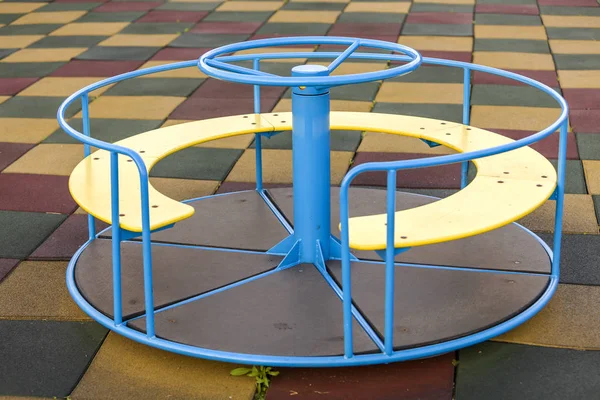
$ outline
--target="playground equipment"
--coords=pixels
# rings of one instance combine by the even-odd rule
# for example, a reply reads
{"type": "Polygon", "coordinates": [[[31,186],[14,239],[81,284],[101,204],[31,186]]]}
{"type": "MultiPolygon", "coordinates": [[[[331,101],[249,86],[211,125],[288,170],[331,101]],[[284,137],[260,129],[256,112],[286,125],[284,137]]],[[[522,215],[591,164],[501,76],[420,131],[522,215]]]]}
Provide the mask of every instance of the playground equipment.
{"type": "Polygon", "coordinates": [[[481,342],[510,330],[533,316],[549,301],[558,284],[568,122],[566,101],[551,88],[524,76],[474,64],[425,57],[403,45],[373,40],[338,37],[298,37],[259,40],[229,45],[209,51],[199,59],[135,71],[100,81],[72,94],[60,107],[57,120],[65,131],[85,144],[85,159],[74,169],[69,182],[71,195],[89,215],[89,241],[72,257],[67,274],[67,286],[74,300],[91,317],[115,332],[145,344],[186,355],[231,362],[276,366],[341,366],[385,363],[432,356],[481,342]],[[210,77],[254,86],[254,113],[191,122],[145,132],[111,144],[91,138],[88,94],[95,89],[131,78],[196,65],[210,77]],[[350,112],[330,112],[329,88],[336,86],[381,80],[409,73],[424,63],[464,69],[463,123],[408,116],[350,112]],[[255,134],[256,190],[216,195],[179,202],[160,193],[148,183],[148,172],[159,160],[181,149],[212,140],[244,134],[255,134]],[[562,109],[558,119],[542,131],[517,141],[469,125],[471,71],[495,74],[533,86],[553,97],[562,109]],[[444,145],[459,151],[455,154],[401,161],[367,163],[351,168],[339,188],[330,186],[330,133],[332,129],[382,132],[419,138],[432,146],[444,145]],[[461,191],[443,199],[395,191],[405,169],[461,163],[461,191]],[[293,188],[264,189],[262,183],[261,138],[291,130],[293,139],[293,188]],[[515,222],[551,198],[557,200],[553,252],[540,238],[515,222]],[[292,87],[292,113],[260,113],[260,87],[266,85],[292,87]],[[328,67],[314,64],[294,66],[288,78],[260,71],[260,60],[284,59],[334,59],[328,67]],[[391,61],[396,64],[376,72],[331,76],[331,72],[348,59],[391,61]],[[551,163],[528,146],[559,130],[558,174],[551,163]],[[255,53],[257,48],[292,45],[347,45],[342,52],[255,53]],[[356,175],[377,171],[387,174],[387,190],[350,187],[356,175]],[[81,99],[84,133],[72,129],[63,117],[68,105],[81,99]],[[467,174],[469,160],[475,164],[478,173],[469,184],[467,174]],[[96,235],[95,217],[112,225],[96,235]],[[358,53],[361,47],[383,50],[388,53],[358,53]],[[252,61],[252,69],[234,63],[252,61]]]}

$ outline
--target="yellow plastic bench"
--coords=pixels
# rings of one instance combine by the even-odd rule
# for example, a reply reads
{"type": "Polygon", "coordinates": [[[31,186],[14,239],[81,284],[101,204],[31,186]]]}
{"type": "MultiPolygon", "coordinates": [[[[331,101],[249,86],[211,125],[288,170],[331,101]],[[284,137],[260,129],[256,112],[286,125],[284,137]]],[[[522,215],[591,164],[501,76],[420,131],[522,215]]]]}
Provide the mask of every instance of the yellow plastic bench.
{"type": "MultiPolygon", "coordinates": [[[[503,226],[526,215],[544,203],[554,191],[557,179],[555,169],[549,161],[533,149],[526,147],[473,161],[478,169],[475,179],[464,189],[449,197],[417,208],[396,212],[395,247],[409,247],[437,243],[471,236],[503,226]]],[[[148,170],[161,159],[177,151],[203,142],[241,134],[292,130],[292,113],[235,116],[187,123],[142,133],[116,143],[135,150],[144,158],[148,170]]],[[[512,142],[509,138],[484,130],[456,123],[417,117],[373,113],[331,112],[331,129],[381,132],[409,136],[437,142],[461,152],[478,150],[512,142]]],[[[109,152],[97,151],[82,161],[72,173],[69,183],[72,196],[85,211],[106,222],[111,223],[109,152]]],[[[139,177],[136,166],[120,156],[120,197],[121,227],[134,232],[141,232],[141,206],[139,190],[139,177]]],[[[386,214],[352,217],[349,223],[350,247],[361,250],[380,250],[386,247],[386,214]]],[[[193,207],[168,198],[150,186],[150,224],[153,231],[193,215],[193,207]]]]}

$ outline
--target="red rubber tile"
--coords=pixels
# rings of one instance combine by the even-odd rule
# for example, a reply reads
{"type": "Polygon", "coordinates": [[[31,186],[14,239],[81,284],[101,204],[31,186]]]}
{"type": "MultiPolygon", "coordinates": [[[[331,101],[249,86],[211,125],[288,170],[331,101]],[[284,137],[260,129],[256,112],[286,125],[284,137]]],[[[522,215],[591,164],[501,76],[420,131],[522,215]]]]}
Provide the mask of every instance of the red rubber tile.
{"type": "Polygon", "coordinates": [[[570,120],[572,128],[575,133],[600,133],[600,112],[597,110],[570,110],[570,120]]]}
{"type": "MultiPolygon", "coordinates": [[[[174,110],[169,117],[171,119],[189,119],[194,120],[235,115],[253,113],[253,98],[233,99],[229,97],[219,98],[204,98],[196,97],[190,98],[185,101],[174,110]]],[[[263,98],[261,102],[261,112],[270,112],[278,101],[278,98],[263,98]]]]}
{"type": "Polygon", "coordinates": [[[19,262],[19,260],[13,259],[0,259],[0,282],[6,277],[19,262]]]}
{"type": "MultiPolygon", "coordinates": [[[[88,239],[88,234],[87,215],[79,214],[74,214],[69,217],[31,254],[30,259],[63,260],[67,260],[71,258],[81,245],[83,245],[88,239]]],[[[96,219],[96,233],[109,226],[105,223],[96,219]]]]}
{"type": "Polygon", "coordinates": [[[254,40],[271,38],[286,37],[292,37],[307,36],[304,34],[299,34],[279,33],[271,33],[269,34],[257,34],[252,36],[248,39],[246,40],[254,40]]]}
{"type": "Polygon", "coordinates": [[[157,22],[197,22],[208,15],[208,12],[201,12],[179,11],[168,11],[154,10],[149,12],[135,22],[142,22],[146,23],[157,22]]]}
{"type": "Polygon", "coordinates": [[[471,62],[472,57],[472,53],[468,52],[463,52],[441,51],[420,51],[421,55],[425,57],[439,58],[443,59],[447,59],[466,62],[471,62]]]}
{"type": "Polygon", "coordinates": [[[260,22],[234,22],[224,21],[222,22],[202,22],[194,26],[190,31],[194,33],[213,33],[217,34],[221,33],[226,34],[252,34],[263,24],[260,22]]]}
{"type": "Polygon", "coordinates": [[[140,11],[147,11],[152,9],[162,4],[161,2],[108,2],[94,9],[95,12],[117,12],[140,11]]]}
{"type": "MultiPolygon", "coordinates": [[[[365,34],[360,34],[361,39],[362,38],[376,40],[384,41],[394,43],[396,43],[399,35],[387,35],[365,34]]],[[[328,33],[328,36],[336,36],[338,35],[333,35],[330,33],[328,33]]],[[[358,52],[361,52],[362,48],[359,48],[358,52]]],[[[344,49],[348,46],[343,46],[344,49]]],[[[322,48],[326,46],[322,46],[321,48],[322,48]]]]}
{"type": "Polygon", "coordinates": [[[110,0],[55,0],[55,3],[92,3],[90,2],[99,3],[104,3],[110,0]]]}
{"type": "Polygon", "coordinates": [[[525,4],[521,5],[515,4],[477,4],[475,8],[475,12],[480,13],[503,14],[535,15],[539,15],[539,8],[534,4],[525,4]]]}
{"type": "Polygon", "coordinates": [[[322,399],[338,400],[343,399],[361,400],[382,399],[422,400],[429,399],[451,399],[452,395],[454,375],[453,354],[447,354],[438,357],[420,360],[382,365],[342,368],[276,368],[281,374],[273,378],[267,396],[268,400],[292,399],[296,398],[305,400],[322,399]]]}
{"type": "Polygon", "coordinates": [[[168,47],[161,50],[154,55],[150,60],[151,61],[161,60],[174,61],[184,61],[197,59],[203,54],[212,49],[210,48],[172,48],[168,47]]]}
{"type": "Polygon", "coordinates": [[[408,14],[406,21],[406,23],[425,24],[473,24],[473,13],[455,13],[433,12],[417,12],[408,14]]]}
{"type": "MultiPolygon", "coordinates": [[[[216,193],[218,194],[225,193],[236,192],[240,191],[255,190],[256,188],[256,184],[251,182],[223,182],[218,189],[216,193]]],[[[290,184],[282,184],[264,183],[262,188],[275,188],[290,187],[290,184]]]]}
{"type": "MultiPolygon", "coordinates": [[[[473,84],[495,84],[502,85],[523,86],[527,86],[526,84],[521,82],[491,74],[475,71],[473,74],[473,84]]],[[[510,71],[533,79],[552,87],[558,87],[559,85],[555,71],[546,71],[524,70],[510,70],[510,71]]]]}
{"type": "Polygon", "coordinates": [[[569,105],[570,109],[574,110],[579,109],[591,109],[600,110],[600,89],[595,89],[575,88],[573,89],[563,89],[563,94],[569,105]]]}
{"type": "Polygon", "coordinates": [[[4,173],[6,174],[0,174],[0,193],[4,193],[0,198],[0,209],[11,211],[42,212],[58,213],[67,214],[72,212],[78,207],[70,195],[68,188],[68,177],[66,176],[4,173]]]}
{"type": "Polygon", "coordinates": [[[145,61],[110,61],[88,60],[72,60],[54,71],[50,76],[75,77],[109,77],[131,71],[135,70],[142,65],[145,61]]]}
{"type": "Polygon", "coordinates": [[[399,35],[401,30],[402,24],[386,23],[377,24],[371,23],[336,23],[332,27],[327,34],[331,36],[358,36],[362,37],[362,35],[388,35],[390,36],[399,35]]]}
{"type": "MultiPolygon", "coordinates": [[[[0,142],[0,172],[7,167],[15,161],[32,148],[35,146],[32,144],[8,143],[0,142]]],[[[2,190],[0,193],[4,193],[2,190]]]]}
{"type": "Polygon", "coordinates": [[[575,7],[579,6],[584,7],[598,7],[599,5],[596,0],[538,0],[538,4],[542,6],[564,6],[575,7]]]}
{"type": "Polygon", "coordinates": [[[14,95],[21,91],[35,82],[40,78],[0,78],[0,95],[14,95]]]}
{"type": "MultiPolygon", "coordinates": [[[[460,164],[452,164],[443,166],[413,169],[408,170],[398,171],[397,178],[397,188],[444,188],[451,189],[460,188],[460,180],[461,168],[460,164]]],[[[354,162],[353,167],[369,162],[381,161],[381,162],[437,157],[432,155],[403,153],[357,152],[354,162]]],[[[358,175],[353,181],[353,185],[372,186],[387,186],[386,172],[369,172],[358,175]]]]}
{"type": "MultiPolygon", "coordinates": [[[[235,99],[253,99],[253,86],[231,82],[228,82],[215,79],[207,79],[191,96],[191,98],[221,98],[226,99],[230,98],[235,99]]],[[[279,99],[286,89],[285,87],[269,86],[263,86],[260,91],[261,93],[261,99],[268,98],[272,98],[279,99]]]]}
{"type": "MultiPolygon", "coordinates": [[[[537,142],[530,146],[545,157],[551,159],[558,159],[559,133],[557,132],[542,140],[537,142]]],[[[521,139],[536,133],[532,131],[495,129],[492,131],[515,140],[521,139]]],[[[567,136],[567,159],[579,159],[579,155],[575,138],[575,135],[570,131],[567,136]]]]}

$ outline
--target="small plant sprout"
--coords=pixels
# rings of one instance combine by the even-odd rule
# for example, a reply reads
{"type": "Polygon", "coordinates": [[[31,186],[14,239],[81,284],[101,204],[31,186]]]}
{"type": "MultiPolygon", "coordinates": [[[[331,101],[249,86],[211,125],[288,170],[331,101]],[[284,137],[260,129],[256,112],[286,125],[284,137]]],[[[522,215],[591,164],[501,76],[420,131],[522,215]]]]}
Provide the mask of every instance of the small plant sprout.
{"type": "Polygon", "coordinates": [[[251,368],[244,367],[236,368],[229,373],[234,376],[244,376],[244,375],[255,378],[256,392],[254,396],[255,400],[264,400],[266,396],[266,392],[269,386],[271,377],[276,376],[280,373],[274,370],[270,367],[259,366],[259,367],[254,366],[251,368]]]}

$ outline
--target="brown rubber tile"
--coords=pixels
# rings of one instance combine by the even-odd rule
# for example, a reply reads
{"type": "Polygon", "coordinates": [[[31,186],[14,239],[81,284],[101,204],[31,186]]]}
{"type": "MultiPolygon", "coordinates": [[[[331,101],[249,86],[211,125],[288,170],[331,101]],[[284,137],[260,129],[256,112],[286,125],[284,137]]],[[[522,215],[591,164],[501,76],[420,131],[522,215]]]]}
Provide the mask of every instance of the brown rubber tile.
{"type": "Polygon", "coordinates": [[[197,22],[199,21],[208,15],[208,12],[177,11],[158,10],[154,10],[149,12],[142,17],[136,20],[137,23],[154,22],[160,23],[161,22],[197,22]]]}
{"type": "Polygon", "coordinates": [[[68,186],[68,178],[64,176],[0,173],[0,193],[5,193],[0,198],[0,209],[5,210],[18,211],[45,212],[69,214],[75,210],[76,204],[69,193],[68,186]]]}
{"type": "MultiPolygon", "coordinates": [[[[545,157],[551,159],[557,159],[558,157],[559,135],[557,131],[546,138],[531,145],[530,146],[545,157]]],[[[522,139],[533,134],[537,133],[537,131],[526,131],[502,129],[493,129],[494,132],[510,138],[516,140],[522,139]]],[[[576,141],[575,136],[572,132],[568,132],[567,137],[567,159],[580,159],[576,141]]]]}
{"type": "Polygon", "coordinates": [[[574,132],[579,133],[593,133],[595,132],[600,133],[600,113],[596,110],[570,110],[570,122],[572,125],[574,132]]]}
{"type": "Polygon", "coordinates": [[[0,158],[0,171],[1,171],[18,159],[24,154],[30,150],[34,145],[19,143],[6,143],[0,142],[0,154],[2,154],[2,158],[0,158]]]}
{"type": "Polygon", "coordinates": [[[585,110],[593,109],[597,110],[600,109],[600,89],[587,89],[579,88],[577,89],[563,89],[563,95],[567,101],[569,105],[570,109],[576,110],[577,109],[587,109],[585,110]]]}
{"type": "Polygon", "coordinates": [[[0,78],[0,95],[14,95],[18,93],[38,80],[40,78],[0,78]]]}
{"type": "Polygon", "coordinates": [[[482,4],[477,4],[475,7],[475,13],[505,14],[530,15],[538,15],[539,11],[537,5],[533,4],[505,4],[497,3],[489,4],[486,3],[482,4]]]}

